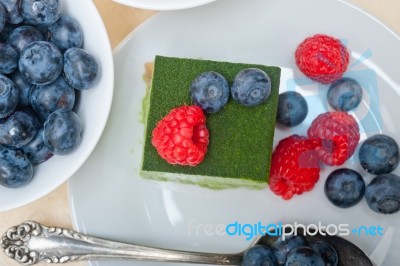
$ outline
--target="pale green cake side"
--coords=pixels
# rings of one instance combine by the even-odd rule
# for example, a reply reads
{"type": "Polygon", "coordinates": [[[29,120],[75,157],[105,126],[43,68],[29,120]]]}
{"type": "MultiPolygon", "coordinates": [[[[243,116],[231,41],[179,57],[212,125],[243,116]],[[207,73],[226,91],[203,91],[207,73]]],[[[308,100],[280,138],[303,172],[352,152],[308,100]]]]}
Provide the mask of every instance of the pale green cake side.
{"type": "Polygon", "coordinates": [[[177,58],[157,56],[155,60],[149,107],[147,111],[147,123],[141,175],[146,178],[167,181],[171,181],[198,185],[215,189],[238,187],[259,188],[265,188],[268,180],[272,150],[281,72],[281,68],[260,65],[223,62],[204,60],[177,58]],[[210,134],[210,142],[207,153],[203,162],[196,167],[170,165],[160,157],[151,143],[151,134],[157,123],[175,107],[192,104],[190,98],[190,84],[196,76],[205,71],[215,71],[224,76],[231,85],[236,74],[246,68],[259,68],[266,72],[271,80],[271,95],[265,103],[255,107],[243,107],[230,98],[227,105],[220,112],[213,114],[207,114],[207,124],[210,134]]]}

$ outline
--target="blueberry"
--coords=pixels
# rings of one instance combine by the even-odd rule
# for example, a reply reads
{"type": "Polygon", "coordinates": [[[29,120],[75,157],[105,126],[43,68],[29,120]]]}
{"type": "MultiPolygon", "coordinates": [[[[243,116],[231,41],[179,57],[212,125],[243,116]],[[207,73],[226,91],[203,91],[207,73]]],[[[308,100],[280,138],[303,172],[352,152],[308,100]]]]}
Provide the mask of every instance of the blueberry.
{"type": "Polygon", "coordinates": [[[35,25],[50,25],[54,23],[58,20],[61,11],[61,7],[58,0],[21,0],[20,9],[22,15],[28,23],[35,25]]]}
{"type": "Polygon", "coordinates": [[[191,98],[194,103],[202,108],[205,112],[210,113],[214,113],[219,111],[225,106],[228,101],[229,95],[229,87],[228,83],[224,77],[220,74],[216,72],[210,71],[202,73],[194,79],[192,83],[190,88],[191,98]]]}
{"type": "Polygon", "coordinates": [[[46,161],[53,156],[53,154],[47,146],[45,145],[43,137],[44,128],[42,127],[41,127],[31,142],[21,148],[21,150],[27,157],[33,165],[36,165],[46,161]]]}
{"type": "Polygon", "coordinates": [[[18,53],[10,44],[4,43],[0,43],[0,74],[9,74],[11,73],[17,68],[18,64],[18,53]]]}
{"type": "Polygon", "coordinates": [[[7,17],[6,11],[2,3],[0,1],[0,34],[4,28],[6,24],[6,15],[7,17]]]}
{"type": "Polygon", "coordinates": [[[18,103],[19,92],[12,80],[0,74],[0,118],[3,118],[11,114],[15,109],[18,103]]]}
{"type": "Polygon", "coordinates": [[[81,48],[83,44],[83,32],[81,27],[78,21],[69,15],[63,14],[54,24],[48,27],[49,37],[49,41],[55,44],[59,47],[62,52],[70,48],[76,47],[81,48]]]}
{"type": "Polygon", "coordinates": [[[398,166],[399,162],[399,147],[396,141],[390,137],[386,135],[379,134],[371,137],[366,140],[361,146],[359,153],[359,158],[361,166],[368,172],[377,175],[391,172],[398,166]]]}
{"type": "Polygon", "coordinates": [[[255,245],[245,252],[245,253],[243,257],[242,266],[273,266],[277,265],[277,262],[275,257],[272,251],[269,247],[262,245],[255,245]]]}
{"type": "Polygon", "coordinates": [[[357,172],[351,169],[343,168],[334,171],[329,175],[325,182],[325,194],[332,204],[338,207],[342,208],[346,208],[351,207],[357,204],[361,200],[364,195],[365,191],[365,183],[361,175],[357,172]]]}
{"type": "Polygon", "coordinates": [[[309,246],[320,256],[321,256],[325,263],[325,266],[337,266],[338,264],[338,255],[336,251],[331,245],[324,241],[320,240],[313,243],[309,246]]]}
{"type": "Polygon", "coordinates": [[[30,105],[30,98],[31,90],[37,85],[34,85],[25,80],[22,75],[17,69],[16,71],[15,71],[11,74],[10,78],[14,83],[19,92],[18,104],[21,106],[26,106],[30,105]]]}
{"type": "Polygon", "coordinates": [[[370,183],[367,187],[365,195],[368,206],[374,211],[379,213],[386,214],[392,214],[398,212],[400,209],[400,177],[396,175],[392,174],[382,174],[375,177],[370,183]]]}
{"type": "Polygon", "coordinates": [[[69,110],[61,109],[54,112],[49,116],[44,125],[44,142],[54,154],[61,155],[69,154],[76,149],[79,145],[81,141],[82,133],[82,124],[80,119],[77,114],[69,110]]]}
{"type": "Polygon", "coordinates": [[[44,85],[49,84],[57,79],[60,74],[62,70],[63,64],[63,58],[61,53],[59,49],[53,44],[49,42],[39,41],[26,45],[21,54],[19,61],[19,69],[24,78],[29,82],[36,85],[44,85]]]}
{"type": "Polygon", "coordinates": [[[59,109],[63,109],[72,110],[75,102],[75,90],[66,82],[64,78],[60,76],[56,81],[47,85],[37,86],[32,89],[30,98],[32,107],[44,121],[50,115],[54,111],[59,109]]]}
{"type": "Polygon", "coordinates": [[[37,131],[40,127],[40,123],[38,118],[27,112],[17,110],[9,116],[5,118],[0,121],[0,144],[8,148],[13,149],[17,149],[29,143],[33,138],[36,135],[37,131]]]}
{"type": "Polygon", "coordinates": [[[329,104],[337,111],[349,111],[356,108],[360,103],[362,98],[363,92],[361,87],[357,81],[351,78],[345,77],[333,83],[329,88],[327,96],[329,104]]]}
{"type": "Polygon", "coordinates": [[[18,24],[22,22],[23,20],[23,18],[19,11],[19,8],[20,0],[0,0],[0,1],[3,5],[5,8],[7,15],[6,22],[12,24],[18,24]]]}
{"type": "Polygon", "coordinates": [[[304,121],[308,113],[308,106],[306,101],[303,96],[299,93],[294,91],[287,91],[279,95],[277,115],[277,122],[287,127],[292,127],[297,125],[304,121]]]}
{"type": "Polygon", "coordinates": [[[299,247],[299,248],[292,250],[288,255],[287,260],[285,264],[285,266],[325,266],[324,260],[312,249],[309,247],[299,247]]]}
{"type": "Polygon", "coordinates": [[[32,165],[25,155],[19,151],[15,150],[4,149],[0,151],[0,184],[6,187],[11,188],[17,188],[27,184],[32,180],[33,174],[33,169],[32,165]]]}
{"type": "Polygon", "coordinates": [[[42,33],[35,28],[31,26],[20,26],[13,30],[8,38],[7,42],[13,46],[20,54],[26,45],[36,41],[44,41],[44,37],[43,37],[42,33]]]}
{"type": "Polygon", "coordinates": [[[250,107],[258,105],[266,101],[271,93],[271,81],[268,75],[263,71],[259,69],[253,68],[249,68],[241,71],[237,74],[233,82],[231,89],[232,96],[235,101],[244,106],[250,107]]]}
{"type": "Polygon", "coordinates": [[[66,80],[75,88],[81,90],[85,90],[90,88],[94,86],[98,79],[99,75],[99,66],[94,57],[89,54],[84,50],[80,48],[69,48],[64,54],[64,72],[66,80]]]}
{"type": "Polygon", "coordinates": [[[273,252],[279,264],[284,264],[287,258],[288,253],[292,250],[306,245],[306,243],[304,239],[300,236],[292,235],[285,237],[285,240],[282,240],[282,238],[278,238],[273,244],[273,252]]]}

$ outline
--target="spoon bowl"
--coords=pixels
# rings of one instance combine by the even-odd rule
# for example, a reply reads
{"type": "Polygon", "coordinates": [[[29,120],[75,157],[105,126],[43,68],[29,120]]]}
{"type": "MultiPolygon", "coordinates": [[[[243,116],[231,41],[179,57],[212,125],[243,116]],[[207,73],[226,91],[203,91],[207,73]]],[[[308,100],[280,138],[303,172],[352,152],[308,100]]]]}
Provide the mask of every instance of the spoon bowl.
{"type": "MultiPolygon", "coordinates": [[[[324,241],[332,246],[336,251],[338,255],[338,265],[341,266],[351,265],[354,266],[372,266],[374,265],[367,255],[357,246],[349,241],[341,237],[334,235],[330,235],[324,232],[319,232],[316,230],[309,230],[309,233],[313,233],[307,235],[302,228],[297,228],[297,234],[303,237],[307,244],[311,245],[313,243],[317,241],[324,241]]],[[[275,236],[275,231],[271,231],[264,236],[260,235],[256,239],[251,246],[257,244],[269,246],[272,246],[275,241],[282,236],[275,236]]]]}

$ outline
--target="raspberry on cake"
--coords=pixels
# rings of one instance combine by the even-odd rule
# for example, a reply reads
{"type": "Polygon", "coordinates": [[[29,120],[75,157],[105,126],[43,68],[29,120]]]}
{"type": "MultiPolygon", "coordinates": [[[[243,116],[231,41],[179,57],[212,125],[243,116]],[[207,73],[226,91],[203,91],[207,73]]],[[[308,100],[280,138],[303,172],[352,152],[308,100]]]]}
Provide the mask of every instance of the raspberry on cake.
{"type": "Polygon", "coordinates": [[[306,38],[297,48],[295,52],[295,57],[296,63],[300,70],[302,72],[308,77],[313,80],[326,84],[332,83],[342,77],[343,73],[346,71],[349,61],[349,53],[346,47],[336,38],[322,34],[316,34],[316,35],[306,38]]]}
{"type": "MultiPolygon", "coordinates": [[[[237,187],[244,187],[261,189],[266,187],[269,175],[279,91],[280,85],[293,76],[291,71],[277,67],[273,67],[261,65],[178,58],[157,56],[155,60],[147,122],[141,176],[145,178],[167,181],[174,181],[217,189],[237,187]],[[205,113],[206,119],[206,124],[209,134],[209,143],[207,148],[200,149],[199,158],[193,161],[199,162],[204,153],[204,160],[195,166],[172,164],[163,159],[152,144],[153,135],[159,138],[167,138],[164,133],[156,131],[152,134],[158,123],[174,108],[185,106],[192,106],[191,87],[193,81],[202,73],[212,71],[221,74],[230,85],[238,73],[244,69],[257,68],[268,74],[271,82],[271,91],[267,100],[261,104],[250,108],[239,104],[231,98],[222,109],[215,113],[205,113]]],[[[171,154],[170,150],[164,149],[164,157],[169,158],[171,154]]],[[[181,159],[186,163],[184,155],[181,159]]],[[[160,145],[153,141],[156,147],[160,145]]]]}
{"type": "Polygon", "coordinates": [[[157,123],[156,127],[152,133],[152,143],[161,157],[171,164],[177,164],[182,165],[195,166],[202,162],[207,151],[209,140],[209,133],[206,127],[206,118],[201,108],[195,105],[193,106],[184,106],[171,110],[170,113],[157,123]]]}

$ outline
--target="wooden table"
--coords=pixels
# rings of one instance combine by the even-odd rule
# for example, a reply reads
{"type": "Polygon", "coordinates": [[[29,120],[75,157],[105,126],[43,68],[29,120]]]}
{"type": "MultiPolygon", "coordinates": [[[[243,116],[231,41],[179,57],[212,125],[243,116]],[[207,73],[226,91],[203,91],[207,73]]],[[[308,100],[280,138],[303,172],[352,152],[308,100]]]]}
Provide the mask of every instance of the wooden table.
{"type": "MultiPolygon", "coordinates": [[[[72,227],[71,223],[67,192],[67,183],[63,185],[48,195],[28,205],[12,210],[0,213],[0,235],[10,227],[26,220],[35,220],[47,225],[59,226],[68,228],[72,227]]],[[[102,16],[108,32],[111,42],[113,48],[130,32],[141,23],[156,12],[126,7],[115,3],[110,0],[93,0],[102,16]]],[[[383,1],[371,0],[352,0],[359,6],[382,21],[400,35],[400,1],[396,0],[387,0],[383,1]]],[[[0,265],[5,266],[15,266],[19,264],[7,258],[2,251],[0,254],[0,265]]],[[[71,266],[82,266],[87,265],[85,262],[70,263],[71,266]]],[[[47,264],[39,264],[43,266],[47,264]]]]}

